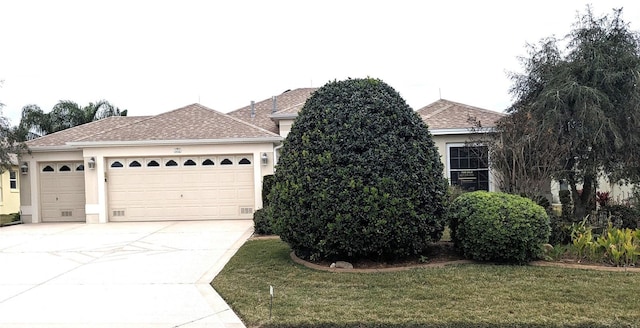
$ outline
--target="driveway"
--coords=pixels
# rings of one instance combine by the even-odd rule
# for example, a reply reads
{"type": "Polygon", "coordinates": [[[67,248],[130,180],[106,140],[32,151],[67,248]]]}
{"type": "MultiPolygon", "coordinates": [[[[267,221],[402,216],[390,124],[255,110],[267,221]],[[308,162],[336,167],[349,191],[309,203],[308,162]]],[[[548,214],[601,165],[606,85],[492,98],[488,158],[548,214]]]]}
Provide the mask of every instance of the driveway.
{"type": "Polygon", "coordinates": [[[27,224],[0,228],[0,327],[240,327],[244,327],[241,321],[209,284],[230,258],[252,233],[254,223],[250,220],[204,221],[89,224],[79,223],[27,224]]]}

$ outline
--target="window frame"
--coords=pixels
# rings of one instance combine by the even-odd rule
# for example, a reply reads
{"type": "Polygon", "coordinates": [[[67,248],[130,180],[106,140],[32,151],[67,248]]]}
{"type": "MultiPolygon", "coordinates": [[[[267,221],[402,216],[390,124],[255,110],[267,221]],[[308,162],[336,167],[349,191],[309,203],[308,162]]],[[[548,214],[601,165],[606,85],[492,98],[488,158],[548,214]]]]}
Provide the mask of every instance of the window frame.
{"type": "MultiPolygon", "coordinates": [[[[494,191],[493,180],[493,176],[490,163],[490,159],[488,151],[488,146],[481,143],[467,144],[469,143],[452,142],[454,143],[446,143],[445,164],[446,176],[450,186],[453,186],[452,179],[452,171],[460,172],[465,171],[487,171],[487,175],[488,179],[487,183],[487,187],[490,192],[494,191]],[[451,148],[463,148],[465,147],[487,147],[487,168],[478,168],[474,169],[468,168],[463,168],[451,169],[451,148]]],[[[483,190],[482,188],[477,190],[483,190]]]]}
{"type": "Polygon", "coordinates": [[[15,170],[9,170],[9,186],[11,191],[13,192],[17,192],[19,189],[19,183],[18,176],[19,176],[18,172],[15,170]],[[13,178],[12,176],[13,173],[13,178]]]}

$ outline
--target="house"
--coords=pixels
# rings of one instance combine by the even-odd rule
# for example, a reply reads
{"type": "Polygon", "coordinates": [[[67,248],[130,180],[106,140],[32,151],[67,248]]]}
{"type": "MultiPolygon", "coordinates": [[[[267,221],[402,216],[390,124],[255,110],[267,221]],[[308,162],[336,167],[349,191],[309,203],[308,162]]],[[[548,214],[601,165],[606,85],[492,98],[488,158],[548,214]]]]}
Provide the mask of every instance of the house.
{"type": "MultiPolygon", "coordinates": [[[[111,117],[44,136],[27,142],[32,153],[22,155],[21,165],[27,168],[20,185],[22,220],[29,223],[67,221],[98,223],[113,221],[199,220],[204,219],[250,219],[255,209],[262,207],[261,191],[263,175],[273,174],[278,152],[296,117],[306,100],[316,89],[304,88],[287,91],[279,95],[224,114],[198,104],[194,104],[154,116],[140,117],[111,117]]],[[[475,117],[488,124],[495,122],[501,114],[445,100],[440,100],[417,111],[429,125],[446,165],[447,175],[454,183],[470,189],[493,189],[488,167],[483,166],[487,155],[475,155],[461,150],[469,134],[469,117],[475,117]]]]}
{"type": "Polygon", "coordinates": [[[12,165],[10,169],[6,170],[0,174],[0,215],[6,215],[20,212],[20,177],[17,156],[10,156],[12,165]]]}

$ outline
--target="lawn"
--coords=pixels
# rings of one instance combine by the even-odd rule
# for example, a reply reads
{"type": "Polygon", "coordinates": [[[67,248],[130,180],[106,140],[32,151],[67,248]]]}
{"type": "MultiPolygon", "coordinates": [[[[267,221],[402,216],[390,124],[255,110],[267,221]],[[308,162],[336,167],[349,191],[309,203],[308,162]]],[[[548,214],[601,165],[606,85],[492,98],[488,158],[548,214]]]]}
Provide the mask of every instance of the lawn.
{"type": "Polygon", "coordinates": [[[290,261],[288,245],[278,240],[249,240],[237,253],[211,284],[215,288],[249,327],[443,327],[638,327],[640,320],[640,275],[635,273],[593,271],[544,267],[470,264],[437,268],[425,268],[393,273],[336,273],[315,271],[290,261]],[[274,286],[273,314],[269,320],[269,285],[274,286]]]}

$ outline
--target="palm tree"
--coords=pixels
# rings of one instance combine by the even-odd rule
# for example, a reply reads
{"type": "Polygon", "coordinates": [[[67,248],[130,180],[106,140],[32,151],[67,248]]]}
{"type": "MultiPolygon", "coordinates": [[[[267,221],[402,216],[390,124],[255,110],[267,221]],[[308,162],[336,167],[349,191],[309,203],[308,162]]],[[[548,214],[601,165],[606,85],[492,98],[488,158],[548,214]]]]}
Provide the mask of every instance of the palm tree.
{"type": "Polygon", "coordinates": [[[23,107],[21,120],[19,126],[25,140],[33,139],[48,134],[63,130],[111,116],[127,116],[127,110],[121,110],[105,100],[101,100],[95,103],[91,102],[86,106],[82,107],[73,101],[65,100],[60,100],[49,113],[44,113],[40,107],[36,105],[28,105],[23,107]]]}

